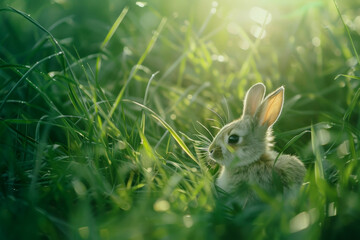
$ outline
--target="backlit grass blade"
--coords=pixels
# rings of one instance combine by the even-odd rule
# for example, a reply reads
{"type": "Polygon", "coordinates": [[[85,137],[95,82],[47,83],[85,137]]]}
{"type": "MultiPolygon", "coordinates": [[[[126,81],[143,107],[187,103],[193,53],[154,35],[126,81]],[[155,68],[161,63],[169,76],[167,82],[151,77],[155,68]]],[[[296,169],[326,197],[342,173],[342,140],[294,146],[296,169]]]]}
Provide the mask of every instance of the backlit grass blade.
{"type": "Polygon", "coordinates": [[[341,20],[346,31],[352,47],[353,49],[353,51],[356,57],[358,64],[360,64],[360,59],[357,52],[353,39],[351,35],[348,27],[343,18],[339,8],[337,4],[336,0],[333,0],[335,7],[341,20]]]}
{"type": "Polygon", "coordinates": [[[325,190],[323,189],[324,177],[324,173],[322,159],[320,148],[319,140],[317,136],[316,132],[313,125],[311,127],[311,140],[313,152],[315,156],[315,164],[314,168],[315,176],[315,181],[318,187],[319,187],[319,190],[323,195],[325,190]]]}
{"type": "Polygon", "coordinates": [[[108,33],[101,45],[101,49],[105,48],[108,43],[123,20],[127,13],[129,9],[128,7],[125,7],[118,17],[108,33]]]}
{"type": "MultiPolygon", "coordinates": [[[[108,33],[105,38],[100,47],[101,50],[105,49],[108,43],[115,33],[121,23],[126,15],[129,9],[128,7],[125,7],[120,14],[110,29],[108,33]]],[[[100,54],[97,58],[96,67],[96,76],[100,70],[101,66],[101,56],[100,54]]]]}
{"type": "Polygon", "coordinates": [[[341,77],[344,77],[352,79],[360,80],[360,77],[351,75],[344,74],[341,74],[337,75],[334,79],[336,80],[341,77]]]}
{"type": "Polygon", "coordinates": [[[174,129],[152,110],[144,105],[134,101],[128,100],[124,100],[124,101],[133,103],[137,105],[151,113],[150,115],[165,127],[170,133],[175,140],[186,154],[198,165],[199,165],[199,163],[196,158],[191,152],[187,146],[174,129]]]}
{"type": "Polygon", "coordinates": [[[125,84],[119,93],[110,111],[109,110],[108,118],[110,119],[117,108],[120,102],[127,87],[133,78],[133,77],[137,72],[139,68],[139,67],[143,62],[155,44],[159,36],[159,35],[163,28],[167,20],[166,18],[163,18],[148,45],[145,51],[137,63],[133,68],[125,84]]]}
{"type": "Polygon", "coordinates": [[[43,161],[44,149],[46,145],[50,127],[49,125],[45,125],[41,136],[40,131],[40,130],[42,119],[44,119],[48,117],[47,115],[44,115],[36,125],[35,134],[35,139],[38,143],[37,145],[37,149],[35,157],[35,163],[33,169],[32,175],[31,182],[29,186],[29,196],[32,201],[36,199],[38,197],[37,194],[36,185],[38,181],[39,175],[40,170],[42,161],[43,161]]]}
{"type": "MultiPolygon", "coordinates": [[[[62,53],[65,60],[68,66],[70,66],[70,62],[65,53],[65,52],[62,47],[54,36],[45,28],[39,23],[35,20],[29,15],[23,12],[11,7],[8,8],[10,9],[3,9],[6,10],[12,11],[22,16],[32,23],[37,27],[49,35],[52,40],[62,53]]],[[[71,68],[70,67],[70,72],[74,79],[76,79],[75,75],[71,68]]]]}
{"type": "Polygon", "coordinates": [[[306,130],[304,131],[303,131],[297,135],[295,136],[288,142],[286,144],[278,154],[274,162],[274,166],[275,165],[278,159],[281,155],[288,147],[292,145],[305,134],[310,132],[312,131],[306,130]]]}
{"type": "Polygon", "coordinates": [[[349,119],[353,111],[358,104],[358,100],[360,97],[360,88],[358,88],[349,106],[349,107],[343,117],[344,120],[349,119]]]}
{"type": "Polygon", "coordinates": [[[158,84],[155,88],[155,91],[160,87],[162,82],[165,81],[166,78],[177,69],[177,68],[186,58],[191,51],[187,50],[179,56],[176,60],[176,61],[173,62],[171,66],[167,68],[167,69],[158,81],[157,80],[158,84]]]}
{"type": "Polygon", "coordinates": [[[160,122],[170,133],[173,137],[178,143],[180,146],[186,153],[191,159],[199,165],[198,161],[197,160],[180,137],[170,125],[168,124],[156,114],[151,114],[151,116],[160,122]]]}
{"type": "MultiPolygon", "coordinates": [[[[144,107],[146,104],[148,99],[148,95],[151,83],[153,79],[159,72],[160,71],[158,71],[153,74],[152,75],[150,78],[145,91],[145,95],[144,98],[143,103],[144,107]]],[[[142,116],[141,125],[141,129],[144,134],[145,130],[145,115],[143,112],[142,116]]]]}
{"type": "MultiPolygon", "coordinates": [[[[0,9],[0,11],[8,11],[16,13],[23,17],[33,24],[42,31],[46,33],[51,39],[52,41],[55,45],[60,51],[68,67],[64,66],[64,69],[69,69],[70,73],[72,77],[77,83],[76,87],[78,91],[76,92],[82,97],[78,98],[79,102],[78,106],[79,105],[81,109],[81,112],[87,116],[88,119],[88,110],[87,112],[85,101],[84,103],[82,93],[78,88],[79,83],[78,80],[75,74],[70,66],[71,66],[70,62],[64,50],[55,37],[45,28],[39,23],[35,20],[29,15],[23,12],[11,7],[8,8],[0,9]]],[[[0,110],[1,112],[1,108],[0,106],[0,110]]],[[[65,65],[64,62],[63,65],[65,65]]]]}
{"type": "Polygon", "coordinates": [[[213,5],[207,17],[201,27],[197,34],[199,36],[201,36],[208,24],[211,18],[213,17],[217,10],[216,8],[217,6],[217,2],[213,2],[213,5]]]}
{"type": "Polygon", "coordinates": [[[0,113],[2,109],[3,109],[4,105],[11,94],[23,81],[23,80],[27,78],[32,71],[39,65],[44,62],[49,60],[56,56],[58,56],[62,54],[62,52],[58,52],[58,53],[53,54],[44,58],[37,62],[30,68],[26,72],[20,79],[10,90],[6,95],[3,100],[0,106],[0,113]]]}
{"type": "Polygon", "coordinates": [[[157,72],[156,72],[153,74],[151,76],[148,83],[146,88],[145,93],[143,104],[144,105],[146,105],[148,99],[148,95],[150,87],[151,84],[153,79],[159,72],[158,70],[157,72]]]}

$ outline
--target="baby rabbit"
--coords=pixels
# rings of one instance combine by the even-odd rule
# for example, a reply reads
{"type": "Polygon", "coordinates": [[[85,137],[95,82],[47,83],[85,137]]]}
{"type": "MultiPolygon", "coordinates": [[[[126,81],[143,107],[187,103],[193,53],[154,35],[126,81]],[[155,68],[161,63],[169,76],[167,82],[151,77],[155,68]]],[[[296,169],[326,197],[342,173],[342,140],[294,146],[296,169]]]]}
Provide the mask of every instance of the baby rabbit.
{"type": "MultiPolygon", "coordinates": [[[[234,194],[244,185],[256,186],[265,191],[275,190],[276,183],[280,182],[283,190],[289,189],[291,186],[296,185],[300,186],[305,175],[306,170],[303,164],[297,157],[288,155],[282,155],[275,161],[278,153],[272,150],[272,136],[271,127],[277,120],[282,110],[284,99],[284,87],[279,88],[264,99],[265,87],[261,82],[252,86],[248,91],[245,96],[243,113],[241,118],[226,125],[220,130],[213,140],[208,149],[209,154],[211,158],[221,165],[221,171],[219,176],[216,181],[216,185],[228,193],[234,194]]],[[[245,195],[237,196],[243,203],[257,199],[255,192],[249,188],[245,195]]]]}

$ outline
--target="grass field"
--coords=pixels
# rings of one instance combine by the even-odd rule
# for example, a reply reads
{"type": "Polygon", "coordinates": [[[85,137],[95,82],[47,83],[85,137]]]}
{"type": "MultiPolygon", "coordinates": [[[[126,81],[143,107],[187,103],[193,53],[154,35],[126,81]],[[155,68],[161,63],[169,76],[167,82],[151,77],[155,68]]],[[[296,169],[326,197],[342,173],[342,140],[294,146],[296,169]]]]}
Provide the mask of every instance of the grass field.
{"type": "Polygon", "coordinates": [[[0,4],[0,239],[343,239],[360,237],[360,149],[360,58],[360,4],[355,0],[338,1],[286,0],[223,1],[195,0],[172,1],[58,0],[47,1],[3,0],[0,4]],[[269,92],[284,84],[286,91],[283,113],[274,127],[277,151],[299,156],[307,168],[306,180],[300,190],[290,196],[261,194],[261,202],[245,209],[229,208],[216,195],[214,181],[220,168],[206,157],[206,147],[222,125],[241,116],[245,91],[256,82],[264,82],[269,92]]]}

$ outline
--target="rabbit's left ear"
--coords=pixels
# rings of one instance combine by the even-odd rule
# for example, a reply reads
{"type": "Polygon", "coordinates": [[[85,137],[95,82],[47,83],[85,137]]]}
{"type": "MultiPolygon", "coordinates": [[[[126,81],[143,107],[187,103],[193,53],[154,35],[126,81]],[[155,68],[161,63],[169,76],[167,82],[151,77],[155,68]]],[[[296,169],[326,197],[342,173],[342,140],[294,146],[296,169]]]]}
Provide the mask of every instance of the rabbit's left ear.
{"type": "Polygon", "coordinates": [[[266,98],[259,107],[256,114],[258,118],[258,122],[260,126],[264,126],[271,127],[277,120],[281,113],[283,105],[284,99],[284,87],[280,87],[275,91],[267,96],[266,98]]]}
{"type": "Polygon", "coordinates": [[[260,83],[258,83],[254,85],[247,91],[244,101],[244,105],[243,116],[246,115],[254,116],[258,108],[263,100],[265,92],[266,89],[264,84],[260,83]]]}

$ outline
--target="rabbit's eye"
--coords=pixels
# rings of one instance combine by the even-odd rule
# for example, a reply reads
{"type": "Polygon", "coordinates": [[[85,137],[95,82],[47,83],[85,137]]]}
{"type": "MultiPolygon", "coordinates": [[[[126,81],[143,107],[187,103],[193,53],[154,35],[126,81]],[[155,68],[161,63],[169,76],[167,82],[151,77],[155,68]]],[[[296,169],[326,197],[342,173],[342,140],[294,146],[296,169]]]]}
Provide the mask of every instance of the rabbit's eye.
{"type": "Polygon", "coordinates": [[[229,136],[228,141],[229,144],[237,144],[239,142],[240,138],[240,136],[235,134],[233,134],[229,136]]]}

